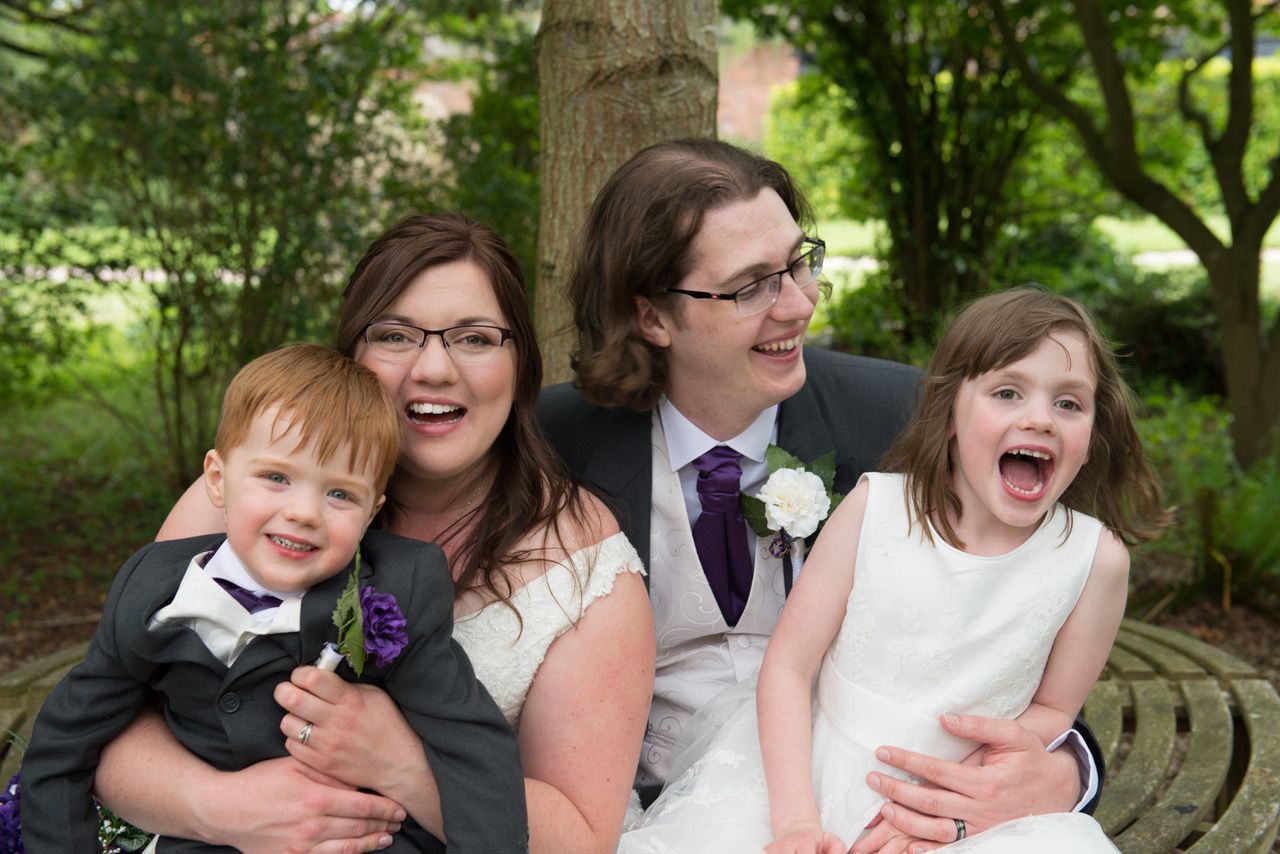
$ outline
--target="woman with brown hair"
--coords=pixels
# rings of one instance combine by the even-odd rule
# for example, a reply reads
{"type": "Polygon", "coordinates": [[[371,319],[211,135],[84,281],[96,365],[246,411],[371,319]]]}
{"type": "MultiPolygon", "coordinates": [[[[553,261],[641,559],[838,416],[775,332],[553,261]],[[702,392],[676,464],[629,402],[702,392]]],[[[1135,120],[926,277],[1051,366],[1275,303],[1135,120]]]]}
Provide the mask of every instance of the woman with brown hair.
{"type": "MultiPolygon", "coordinates": [[[[638,558],[607,509],[573,483],[534,420],[542,369],[527,305],[523,276],[506,246],[489,228],[457,214],[409,217],[374,242],[351,276],[340,315],[337,347],[374,371],[402,412],[404,446],[378,523],[396,533],[442,545],[455,577],[455,636],[519,736],[533,851],[613,851],[628,799],[653,682],[653,626],[638,558]]],[[[275,696],[287,712],[280,725],[292,757],[231,773],[215,771],[185,752],[154,718],[137,724],[106,752],[97,779],[99,792],[116,811],[146,828],[254,851],[369,851],[388,845],[400,808],[440,836],[439,800],[426,755],[386,694],[304,667],[275,696]],[[373,789],[385,797],[345,789],[373,789]],[[307,726],[307,743],[296,737],[307,726]]],[[[160,531],[161,539],[219,530],[223,520],[195,486],[180,501],[160,531]]]]}

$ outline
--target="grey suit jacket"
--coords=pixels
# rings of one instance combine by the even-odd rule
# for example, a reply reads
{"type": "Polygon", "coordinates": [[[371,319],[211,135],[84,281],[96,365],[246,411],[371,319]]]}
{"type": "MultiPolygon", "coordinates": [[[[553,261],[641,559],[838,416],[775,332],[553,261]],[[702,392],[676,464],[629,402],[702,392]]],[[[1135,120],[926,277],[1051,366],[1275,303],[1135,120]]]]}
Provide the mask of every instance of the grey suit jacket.
{"type": "MultiPolygon", "coordinates": [[[[913,411],[915,388],[921,375],[917,369],[897,363],[807,348],[804,353],[808,379],[800,391],[780,405],[777,445],[802,460],[810,461],[835,450],[837,459],[835,490],[847,494],[864,471],[872,470],[913,411]]],[[[577,389],[566,383],[544,389],[539,399],[539,416],[550,438],[574,474],[600,494],[612,507],[622,528],[647,565],[649,560],[652,481],[651,414],[622,409],[605,409],[588,404],[577,389]]]]}
{"type": "MultiPolygon", "coordinates": [[[[77,853],[98,850],[96,816],[89,792],[101,749],[132,721],[153,690],[162,696],[167,725],[187,748],[219,769],[238,769],[265,759],[287,755],[279,725],[284,713],[271,696],[276,685],[288,680],[293,667],[313,661],[325,641],[337,640],[331,614],[351,568],[312,588],[302,600],[300,632],[261,636],[250,643],[229,668],[212,655],[194,630],[178,624],[147,630],[152,614],[172,600],[192,556],[216,547],[224,537],[218,535],[149,544],[129,559],[114,581],[102,619],[86,658],[56,686],[40,712],[22,767],[22,825],[26,851],[77,853]]],[[[422,740],[439,787],[449,852],[524,851],[528,834],[522,774],[514,735],[452,636],[453,584],[442,552],[435,546],[371,530],[362,541],[361,584],[395,596],[406,617],[409,644],[392,664],[382,669],[370,658],[361,681],[385,687],[422,740]]],[[[444,851],[442,842],[411,821],[406,821],[391,851],[444,851]]],[[[165,838],[161,852],[231,851],[187,840],[165,838]]]]}

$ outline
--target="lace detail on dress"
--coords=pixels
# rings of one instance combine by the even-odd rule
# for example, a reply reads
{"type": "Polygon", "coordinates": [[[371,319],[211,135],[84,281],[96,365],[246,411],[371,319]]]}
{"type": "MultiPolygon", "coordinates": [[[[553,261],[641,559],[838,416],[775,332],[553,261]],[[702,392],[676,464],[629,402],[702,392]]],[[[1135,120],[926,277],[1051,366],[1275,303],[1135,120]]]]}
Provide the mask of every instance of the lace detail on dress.
{"type": "Polygon", "coordinates": [[[454,636],[467,654],[479,679],[495,700],[510,724],[516,725],[531,683],[552,642],[570,628],[594,601],[609,594],[619,573],[627,572],[644,573],[640,558],[623,533],[619,532],[598,543],[583,549],[513,593],[510,602],[519,612],[523,625],[511,608],[500,602],[490,603],[479,611],[455,621],[454,636]]]}

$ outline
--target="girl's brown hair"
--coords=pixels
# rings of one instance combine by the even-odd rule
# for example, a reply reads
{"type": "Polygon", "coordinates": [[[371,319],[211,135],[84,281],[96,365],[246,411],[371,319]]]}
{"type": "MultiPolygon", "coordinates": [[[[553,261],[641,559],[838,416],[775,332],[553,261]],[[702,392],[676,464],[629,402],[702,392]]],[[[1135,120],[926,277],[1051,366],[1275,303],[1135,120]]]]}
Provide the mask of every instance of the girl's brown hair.
{"type": "Polygon", "coordinates": [[[975,299],[950,323],[929,364],[914,417],[880,462],[884,470],[905,473],[912,515],[931,541],[926,518],[933,518],[947,543],[963,548],[950,521],[962,515],[961,502],[952,487],[952,464],[949,439],[955,402],[962,383],[1011,364],[1032,353],[1047,336],[1067,330],[1079,333],[1084,339],[1097,380],[1095,414],[1086,461],[1060,500],[1066,507],[1097,517],[1128,545],[1154,538],[1171,519],[1171,513],[1161,506],[1161,489],[1144,455],[1134,422],[1132,395],[1122,377],[1115,356],[1087,312],[1075,301],[1024,285],[975,299]]]}
{"type": "Polygon", "coordinates": [[[754,199],[764,188],[776,191],[795,221],[803,226],[812,221],[808,205],[786,170],[779,164],[727,143],[708,139],[682,139],[663,142],[641,150],[613,174],[596,197],[583,232],[578,260],[569,285],[579,339],[571,362],[584,395],[591,403],[649,411],[655,406],[667,383],[666,352],[648,343],[638,332],[636,295],[661,305],[673,299],[664,289],[679,283],[689,271],[691,246],[707,212],[737,201],[754,199]]]}
{"type": "MultiPolygon", "coordinates": [[[[545,530],[559,536],[558,516],[566,510],[577,523],[585,525],[587,516],[580,496],[565,466],[544,435],[536,419],[536,401],[542,379],[541,359],[529,310],[524,275],[508,247],[492,229],[461,214],[441,213],[408,217],[377,238],[354,269],[344,293],[337,333],[337,349],[354,357],[366,326],[381,317],[392,303],[428,268],[467,259],[485,271],[513,336],[508,346],[516,347],[515,387],[511,411],[490,452],[495,471],[495,486],[479,503],[480,512],[454,557],[464,565],[454,587],[458,595],[472,589],[485,590],[508,604],[514,587],[502,567],[534,559],[530,549],[516,549],[528,533],[545,530]]],[[[385,526],[398,511],[390,496],[376,523],[385,526]]]]}

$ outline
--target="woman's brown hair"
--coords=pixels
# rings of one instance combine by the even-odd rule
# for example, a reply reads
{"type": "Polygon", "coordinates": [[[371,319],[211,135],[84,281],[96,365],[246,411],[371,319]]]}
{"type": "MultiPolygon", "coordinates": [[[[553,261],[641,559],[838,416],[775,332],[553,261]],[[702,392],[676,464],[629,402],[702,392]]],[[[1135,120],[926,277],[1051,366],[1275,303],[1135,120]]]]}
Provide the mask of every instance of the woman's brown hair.
{"type": "Polygon", "coordinates": [[[660,143],[641,150],[611,176],[595,199],[581,238],[581,250],[569,285],[579,337],[572,363],[585,398],[600,406],[626,406],[638,411],[651,411],[666,386],[666,353],[642,339],[637,326],[636,295],[662,305],[671,299],[664,289],[681,281],[689,271],[691,246],[707,212],[736,201],[753,199],[765,188],[776,192],[798,224],[807,225],[812,219],[807,202],[785,169],[777,163],[727,143],[708,139],[680,139],[660,143]]]}
{"type": "MultiPolygon", "coordinates": [[[[524,275],[509,248],[492,229],[461,214],[439,213],[407,217],[375,240],[350,276],[340,311],[336,345],[341,352],[355,356],[365,328],[384,314],[387,308],[428,268],[466,259],[485,271],[510,330],[516,351],[515,387],[511,411],[492,448],[495,487],[478,503],[482,509],[453,558],[464,564],[455,586],[458,595],[470,589],[484,589],[508,603],[514,587],[501,567],[535,558],[529,549],[516,549],[529,532],[547,530],[559,535],[558,516],[566,511],[581,525],[587,520],[582,500],[565,466],[544,435],[536,419],[536,401],[542,379],[541,359],[529,310],[524,275]]],[[[377,523],[385,526],[397,511],[390,494],[377,523]]]]}
{"type": "Polygon", "coordinates": [[[926,537],[932,539],[926,520],[931,517],[949,544],[963,548],[950,520],[960,518],[962,505],[952,487],[951,428],[955,402],[962,383],[1015,362],[1032,353],[1044,339],[1059,331],[1075,331],[1083,337],[1096,378],[1095,414],[1086,461],[1060,500],[1066,507],[1097,517],[1128,545],[1154,538],[1172,517],[1161,504],[1161,489],[1144,455],[1134,421],[1132,395],[1121,374],[1115,355],[1087,312],[1074,301],[1028,285],[979,297],[962,310],[949,325],[927,369],[915,415],[881,461],[882,470],[905,473],[913,520],[920,523],[926,537]]]}

